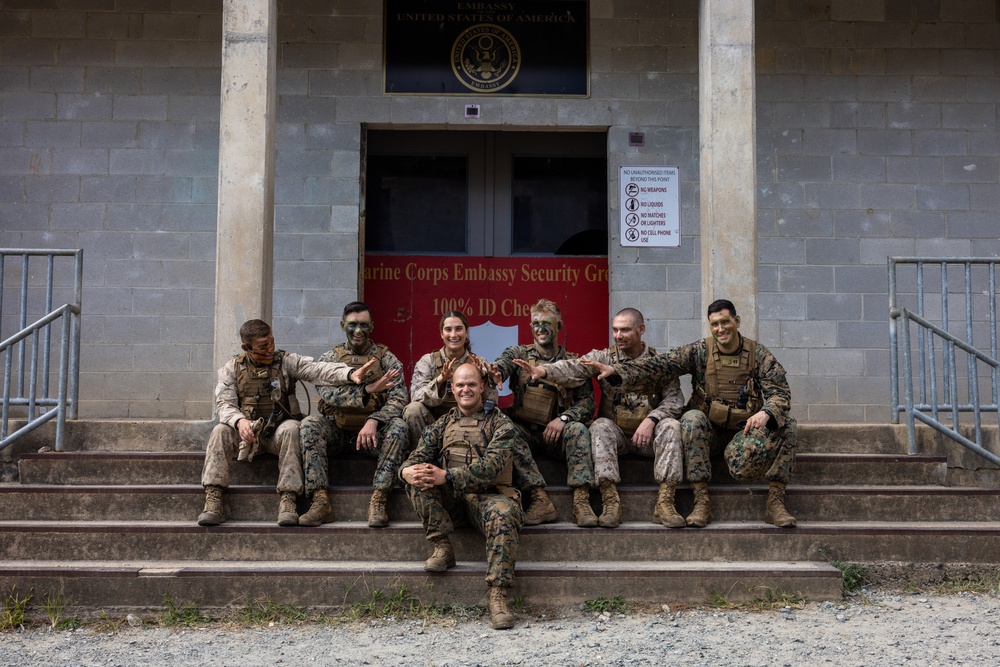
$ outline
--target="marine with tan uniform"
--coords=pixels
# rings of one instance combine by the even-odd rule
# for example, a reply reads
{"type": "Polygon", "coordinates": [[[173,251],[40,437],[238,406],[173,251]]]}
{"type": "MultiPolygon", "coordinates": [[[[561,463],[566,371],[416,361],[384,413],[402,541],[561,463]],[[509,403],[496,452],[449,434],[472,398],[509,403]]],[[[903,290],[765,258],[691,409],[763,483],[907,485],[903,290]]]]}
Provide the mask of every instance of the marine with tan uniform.
{"type": "Polygon", "coordinates": [[[400,464],[409,450],[405,424],[401,417],[407,402],[407,392],[403,377],[402,363],[385,347],[370,340],[374,325],[370,308],[362,302],[353,302],[345,306],[341,326],[348,340],[320,356],[322,361],[335,361],[356,368],[367,367],[364,384],[349,386],[319,386],[319,415],[311,415],[303,420],[301,430],[302,459],[306,493],[312,496],[310,510],[299,518],[299,525],[314,526],[333,521],[333,511],[329,499],[328,451],[335,454],[353,449],[378,460],[368,512],[368,524],[371,528],[388,526],[387,502],[400,464]]]}
{"type": "Polygon", "coordinates": [[[303,477],[299,441],[301,412],[295,394],[297,381],[334,385],[350,383],[353,370],[345,364],[317,362],[308,357],[275,349],[275,342],[270,325],[259,319],[245,321],[239,331],[243,351],[228,361],[218,372],[218,380],[215,390],[215,410],[219,423],[213,428],[207,446],[201,481],[206,493],[204,508],[198,519],[199,525],[208,526],[224,522],[223,492],[229,485],[229,460],[251,460],[260,452],[278,455],[279,472],[277,490],[280,496],[278,522],[282,526],[297,525],[296,497],[303,491],[303,477]]]}
{"type": "Polygon", "coordinates": [[[790,391],[784,368],[764,345],[739,334],[740,319],[732,302],[721,298],[710,304],[707,310],[711,336],[691,344],[671,349],[662,354],[608,366],[597,362],[584,362],[601,371],[599,377],[628,385],[654,378],[691,374],[693,393],[681,420],[683,445],[688,479],[694,489],[695,505],[686,522],[688,526],[703,527],[711,521],[708,483],[711,477],[710,455],[722,451],[731,476],[740,481],[754,481],[765,478],[770,482],[764,520],[779,527],[795,527],[796,520],[785,508],[785,492],[795,463],[796,423],[790,414],[790,391]]]}
{"type": "Polygon", "coordinates": [[[533,380],[529,371],[517,365],[516,360],[521,360],[532,366],[577,358],[576,354],[567,352],[556,340],[563,325],[559,308],[553,301],[541,299],[529,309],[533,344],[513,346],[506,349],[490,368],[493,379],[498,386],[508,378],[514,399],[507,411],[515,426],[520,440],[528,445],[515,450],[514,469],[514,485],[528,496],[530,503],[525,516],[525,525],[534,525],[558,520],[558,515],[545,490],[545,481],[538,470],[531,452],[536,451],[567,461],[567,485],[572,489],[574,521],[580,527],[594,527],[598,525],[598,518],[591,507],[589,499],[591,488],[595,485],[590,433],[586,425],[592,418],[595,407],[592,382],[585,382],[574,388],[563,388],[544,380],[533,380]]]}
{"type": "MultiPolygon", "coordinates": [[[[631,454],[653,459],[654,478],[660,485],[652,521],[670,527],[684,527],[686,521],[675,510],[674,494],[683,474],[680,416],[685,408],[679,378],[654,377],[633,385],[612,386],[607,380],[600,381],[601,397],[597,418],[589,425],[595,471],[601,493],[603,508],[598,520],[601,527],[614,528],[621,523],[621,503],[617,488],[621,480],[618,457],[631,454]]],[[[581,362],[596,361],[608,365],[656,355],[658,351],[642,342],[645,326],[642,313],[635,308],[624,308],[612,318],[611,326],[614,344],[605,349],[591,351],[576,360],[568,359],[532,367],[519,359],[514,362],[530,373],[535,380],[545,379],[561,386],[575,386],[597,376],[599,372],[581,362]]]]}
{"type": "MultiPolygon", "coordinates": [[[[411,448],[415,447],[423,430],[437,419],[455,408],[457,404],[451,385],[454,369],[465,363],[472,363],[486,373],[486,363],[471,352],[471,344],[468,332],[469,326],[467,317],[461,311],[448,311],[439,320],[439,331],[443,345],[440,349],[422,356],[415,365],[410,386],[410,401],[403,413],[403,419],[406,424],[411,448]]],[[[488,383],[485,389],[484,399],[496,402],[497,394],[495,387],[488,383]]]]}
{"type": "Polygon", "coordinates": [[[463,364],[455,369],[452,380],[457,406],[422,432],[418,445],[402,465],[398,476],[406,483],[409,498],[424,527],[427,538],[434,544],[434,550],[423,566],[428,572],[445,572],[457,564],[449,536],[457,526],[472,524],[486,537],[487,572],[485,580],[488,587],[491,621],[495,629],[513,628],[514,618],[507,605],[508,589],[512,586],[523,518],[519,493],[512,486],[512,465],[516,436],[512,423],[500,410],[484,408],[482,395],[485,387],[480,369],[472,364],[463,364]]]}

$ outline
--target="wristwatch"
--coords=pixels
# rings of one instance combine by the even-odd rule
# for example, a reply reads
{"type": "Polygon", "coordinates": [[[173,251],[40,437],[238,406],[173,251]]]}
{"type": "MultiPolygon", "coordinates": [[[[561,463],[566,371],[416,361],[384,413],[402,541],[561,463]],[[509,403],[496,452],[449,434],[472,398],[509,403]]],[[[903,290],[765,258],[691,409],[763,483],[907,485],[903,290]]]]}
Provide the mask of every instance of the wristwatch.
{"type": "Polygon", "coordinates": [[[563,414],[561,414],[560,416],[559,414],[559,419],[565,423],[569,423],[570,419],[567,415],[563,414]]]}

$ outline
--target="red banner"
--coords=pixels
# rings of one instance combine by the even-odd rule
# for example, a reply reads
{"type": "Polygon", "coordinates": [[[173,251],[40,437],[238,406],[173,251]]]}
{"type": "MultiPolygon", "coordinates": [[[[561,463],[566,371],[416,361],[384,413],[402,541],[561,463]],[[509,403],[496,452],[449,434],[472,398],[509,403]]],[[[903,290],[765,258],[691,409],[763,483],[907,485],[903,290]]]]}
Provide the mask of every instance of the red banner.
{"type": "Polygon", "coordinates": [[[373,339],[386,345],[402,361],[409,383],[414,364],[422,355],[441,348],[439,322],[442,314],[451,310],[461,310],[469,320],[473,352],[491,362],[509,345],[532,343],[529,307],[542,298],[554,301],[560,308],[564,324],[558,341],[570,351],[581,354],[609,345],[608,271],[606,258],[566,257],[458,257],[379,255],[367,254],[365,258],[364,299],[372,309],[375,326],[373,339]]]}

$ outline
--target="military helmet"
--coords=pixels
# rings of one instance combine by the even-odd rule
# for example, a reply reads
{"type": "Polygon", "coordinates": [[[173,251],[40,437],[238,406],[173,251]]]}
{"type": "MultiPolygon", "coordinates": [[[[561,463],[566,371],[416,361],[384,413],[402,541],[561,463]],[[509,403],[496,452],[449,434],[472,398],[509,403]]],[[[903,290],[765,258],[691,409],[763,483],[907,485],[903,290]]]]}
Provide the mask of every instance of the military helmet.
{"type": "Polygon", "coordinates": [[[725,449],[724,456],[732,476],[739,481],[751,481],[761,479],[770,467],[776,454],[776,450],[769,454],[766,444],[769,437],[769,431],[765,428],[752,428],[745,434],[741,430],[734,436],[725,449]]]}

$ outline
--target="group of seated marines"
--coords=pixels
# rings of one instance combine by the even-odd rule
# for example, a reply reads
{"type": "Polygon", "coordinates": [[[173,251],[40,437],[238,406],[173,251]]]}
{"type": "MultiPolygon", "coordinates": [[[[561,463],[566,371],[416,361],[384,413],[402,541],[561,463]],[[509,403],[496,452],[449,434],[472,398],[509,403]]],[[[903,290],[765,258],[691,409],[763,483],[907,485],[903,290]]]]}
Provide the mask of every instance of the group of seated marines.
{"type": "Polygon", "coordinates": [[[400,361],[385,346],[372,341],[373,315],[366,304],[354,301],[345,307],[341,324],[347,340],[315,359],[276,349],[270,325],[260,320],[245,321],[240,330],[242,351],[220,368],[214,397],[218,421],[209,438],[202,477],[207,499],[197,523],[206,527],[225,521],[222,493],[229,485],[229,460],[251,460],[260,451],[278,455],[279,526],[318,526],[334,519],[328,492],[328,455],[354,450],[378,459],[367,517],[369,527],[388,526],[387,499],[393,486],[401,482],[435,549],[423,569],[442,573],[456,564],[449,536],[455,525],[475,525],[486,537],[491,619],[494,629],[512,628],[514,620],[506,604],[522,527],[560,520],[533,455],[540,453],[566,461],[575,524],[582,527],[617,527],[621,521],[619,455],[653,458],[654,478],[660,486],[652,521],[671,528],[704,527],[712,520],[708,491],[712,455],[722,453],[730,475],[738,481],[769,480],[764,521],[784,528],[797,523],[784,506],[784,494],[795,460],[795,421],[790,415],[790,393],[784,369],[765,346],[739,334],[740,319],[732,302],[718,299],[706,309],[712,336],[660,353],[643,342],[644,316],[634,308],[621,309],[611,321],[614,345],[578,357],[557,343],[563,325],[558,305],[544,298],[530,308],[532,344],[509,347],[491,364],[471,353],[467,317],[457,310],[444,314],[439,325],[443,347],[420,358],[414,369],[408,397],[400,361]],[[318,415],[302,416],[295,394],[297,381],[314,383],[319,393],[318,415]],[[685,473],[694,495],[694,508],[686,518],[678,514],[673,496],[685,473]],[[497,389],[508,380],[514,403],[506,410],[496,409],[497,389]],[[685,403],[678,378],[691,375],[692,397],[685,403]],[[594,486],[600,489],[601,514],[593,512],[589,495],[594,486]],[[592,378],[600,384],[601,400],[596,419],[592,378]],[[299,517],[296,502],[304,494],[309,510],[299,517]]]}

